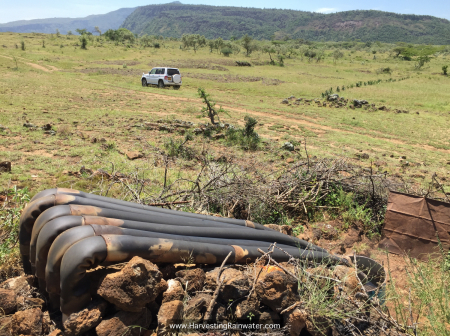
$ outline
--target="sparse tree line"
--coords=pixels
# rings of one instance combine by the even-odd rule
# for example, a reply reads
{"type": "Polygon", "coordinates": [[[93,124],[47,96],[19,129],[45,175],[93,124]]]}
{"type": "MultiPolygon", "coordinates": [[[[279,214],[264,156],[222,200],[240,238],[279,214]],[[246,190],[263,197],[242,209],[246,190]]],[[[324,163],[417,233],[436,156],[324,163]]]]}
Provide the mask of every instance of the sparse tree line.
{"type": "MultiPolygon", "coordinates": [[[[180,42],[179,48],[185,51],[192,50],[195,54],[201,48],[208,48],[210,53],[217,53],[227,57],[234,55],[250,56],[255,52],[266,55],[268,64],[284,66],[286,59],[298,58],[303,61],[320,63],[328,57],[335,65],[342,59],[350,59],[350,63],[357,62],[364,63],[371,60],[376,60],[379,55],[386,54],[396,59],[413,63],[415,69],[420,70],[428,63],[440,55],[445,57],[450,54],[450,46],[415,45],[400,42],[395,44],[376,42],[362,42],[358,40],[339,42],[314,42],[303,39],[291,39],[287,34],[282,40],[257,40],[246,34],[240,38],[233,36],[227,40],[220,37],[216,39],[208,39],[199,34],[183,34],[181,38],[166,38],[160,35],[138,35],[125,28],[120,28],[116,30],[110,29],[105,32],[100,31],[99,27],[95,27],[93,33],[85,29],[76,29],[80,44],[75,45],[87,50],[88,45],[102,46],[106,43],[113,43],[117,46],[121,45],[127,48],[137,47],[142,48],[168,48],[165,41],[175,41],[180,42]],[[353,55],[356,51],[367,52],[367,56],[353,55]]],[[[449,66],[445,65],[442,68],[442,74],[447,76],[449,66]]],[[[56,38],[62,38],[62,34],[56,29],[56,38]]],[[[67,38],[72,38],[73,32],[67,32],[67,38]]],[[[22,40],[21,49],[26,50],[22,40]]],[[[41,46],[45,49],[45,40],[41,46]]],[[[170,47],[174,48],[173,43],[170,47]]]]}

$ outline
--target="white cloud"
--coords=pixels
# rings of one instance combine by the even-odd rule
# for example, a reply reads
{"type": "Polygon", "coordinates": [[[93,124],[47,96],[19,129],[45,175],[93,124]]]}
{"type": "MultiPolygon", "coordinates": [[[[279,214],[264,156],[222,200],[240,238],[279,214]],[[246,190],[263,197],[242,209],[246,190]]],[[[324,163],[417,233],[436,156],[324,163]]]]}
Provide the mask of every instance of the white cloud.
{"type": "Polygon", "coordinates": [[[315,12],[321,13],[325,14],[335,12],[337,11],[337,8],[319,8],[321,9],[317,9],[315,12]]]}

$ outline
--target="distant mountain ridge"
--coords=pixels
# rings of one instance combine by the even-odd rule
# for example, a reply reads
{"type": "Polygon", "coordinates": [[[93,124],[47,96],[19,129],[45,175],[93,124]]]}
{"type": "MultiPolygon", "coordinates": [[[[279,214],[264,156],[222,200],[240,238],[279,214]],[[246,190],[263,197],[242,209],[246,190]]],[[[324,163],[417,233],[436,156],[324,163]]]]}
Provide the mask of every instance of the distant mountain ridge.
{"type": "Polygon", "coordinates": [[[342,41],[354,39],[359,39],[363,41],[398,42],[437,44],[450,44],[450,21],[430,16],[396,14],[392,13],[372,10],[360,10],[341,12],[329,14],[291,10],[197,5],[186,5],[178,2],[159,5],[151,5],[139,7],[127,17],[121,27],[126,28],[137,34],[161,35],[167,37],[180,37],[184,33],[197,33],[209,38],[229,38],[233,35],[237,38],[247,34],[259,39],[281,38],[287,36],[294,38],[301,38],[316,41],[342,41]]]}
{"type": "Polygon", "coordinates": [[[344,41],[358,39],[362,41],[400,42],[449,45],[450,41],[450,21],[432,16],[408,15],[371,10],[359,10],[325,14],[293,10],[197,5],[187,5],[176,1],[168,4],[152,5],[130,8],[123,8],[103,15],[92,15],[82,18],[58,18],[14,21],[0,25],[0,33],[5,31],[24,33],[34,32],[45,33],[55,33],[57,28],[63,35],[78,28],[93,32],[96,25],[103,32],[110,29],[126,28],[137,34],[161,35],[165,37],[180,37],[184,34],[197,33],[209,38],[221,37],[227,39],[233,37],[239,38],[247,33],[257,39],[301,38],[314,41],[344,41]]]}
{"type": "Polygon", "coordinates": [[[90,32],[94,32],[94,27],[98,26],[100,30],[104,32],[109,29],[118,29],[124,21],[136,8],[123,8],[104,14],[96,15],[92,15],[82,18],[51,18],[47,19],[25,20],[15,21],[3,24],[0,24],[0,32],[6,32],[29,33],[33,32],[42,33],[55,33],[57,28],[61,34],[65,34],[69,31],[72,31],[75,35],[75,29],[85,29],[90,32]]]}

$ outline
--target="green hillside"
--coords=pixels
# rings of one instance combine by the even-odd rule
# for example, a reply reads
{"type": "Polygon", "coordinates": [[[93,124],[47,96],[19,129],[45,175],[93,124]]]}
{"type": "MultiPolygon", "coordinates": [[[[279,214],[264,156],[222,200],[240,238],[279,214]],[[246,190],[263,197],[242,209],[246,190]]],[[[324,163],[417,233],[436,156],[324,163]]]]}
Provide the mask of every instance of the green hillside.
{"type": "Polygon", "coordinates": [[[351,11],[327,14],[291,10],[209,6],[203,5],[187,5],[176,3],[138,7],[131,15],[127,17],[122,26],[138,34],[161,35],[167,37],[179,37],[183,34],[196,33],[201,34],[208,38],[229,38],[233,36],[239,38],[245,34],[249,34],[258,39],[282,38],[286,36],[293,38],[301,38],[316,41],[343,41],[351,39],[359,39],[363,41],[401,42],[433,44],[450,44],[450,21],[430,16],[404,15],[373,10],[365,11],[351,11]]]}

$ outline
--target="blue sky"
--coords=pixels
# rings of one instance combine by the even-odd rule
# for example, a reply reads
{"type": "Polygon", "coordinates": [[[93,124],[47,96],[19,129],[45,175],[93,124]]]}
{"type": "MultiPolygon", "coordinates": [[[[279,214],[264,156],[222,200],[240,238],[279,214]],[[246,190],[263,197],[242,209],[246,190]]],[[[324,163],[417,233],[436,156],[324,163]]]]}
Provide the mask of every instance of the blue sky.
{"type": "MultiPolygon", "coordinates": [[[[409,0],[382,0],[362,2],[355,0],[343,0],[339,1],[331,0],[304,1],[280,0],[276,1],[262,0],[192,0],[180,0],[186,4],[200,4],[230,6],[238,6],[264,8],[276,8],[312,11],[326,13],[359,9],[373,9],[405,14],[431,15],[443,18],[450,19],[450,4],[448,0],[431,0],[427,1],[409,0]]],[[[5,23],[11,21],[58,17],[82,17],[94,14],[103,14],[121,8],[163,3],[171,1],[133,0],[124,1],[114,0],[73,0],[68,2],[59,0],[0,0],[0,23],[5,23]]]]}

